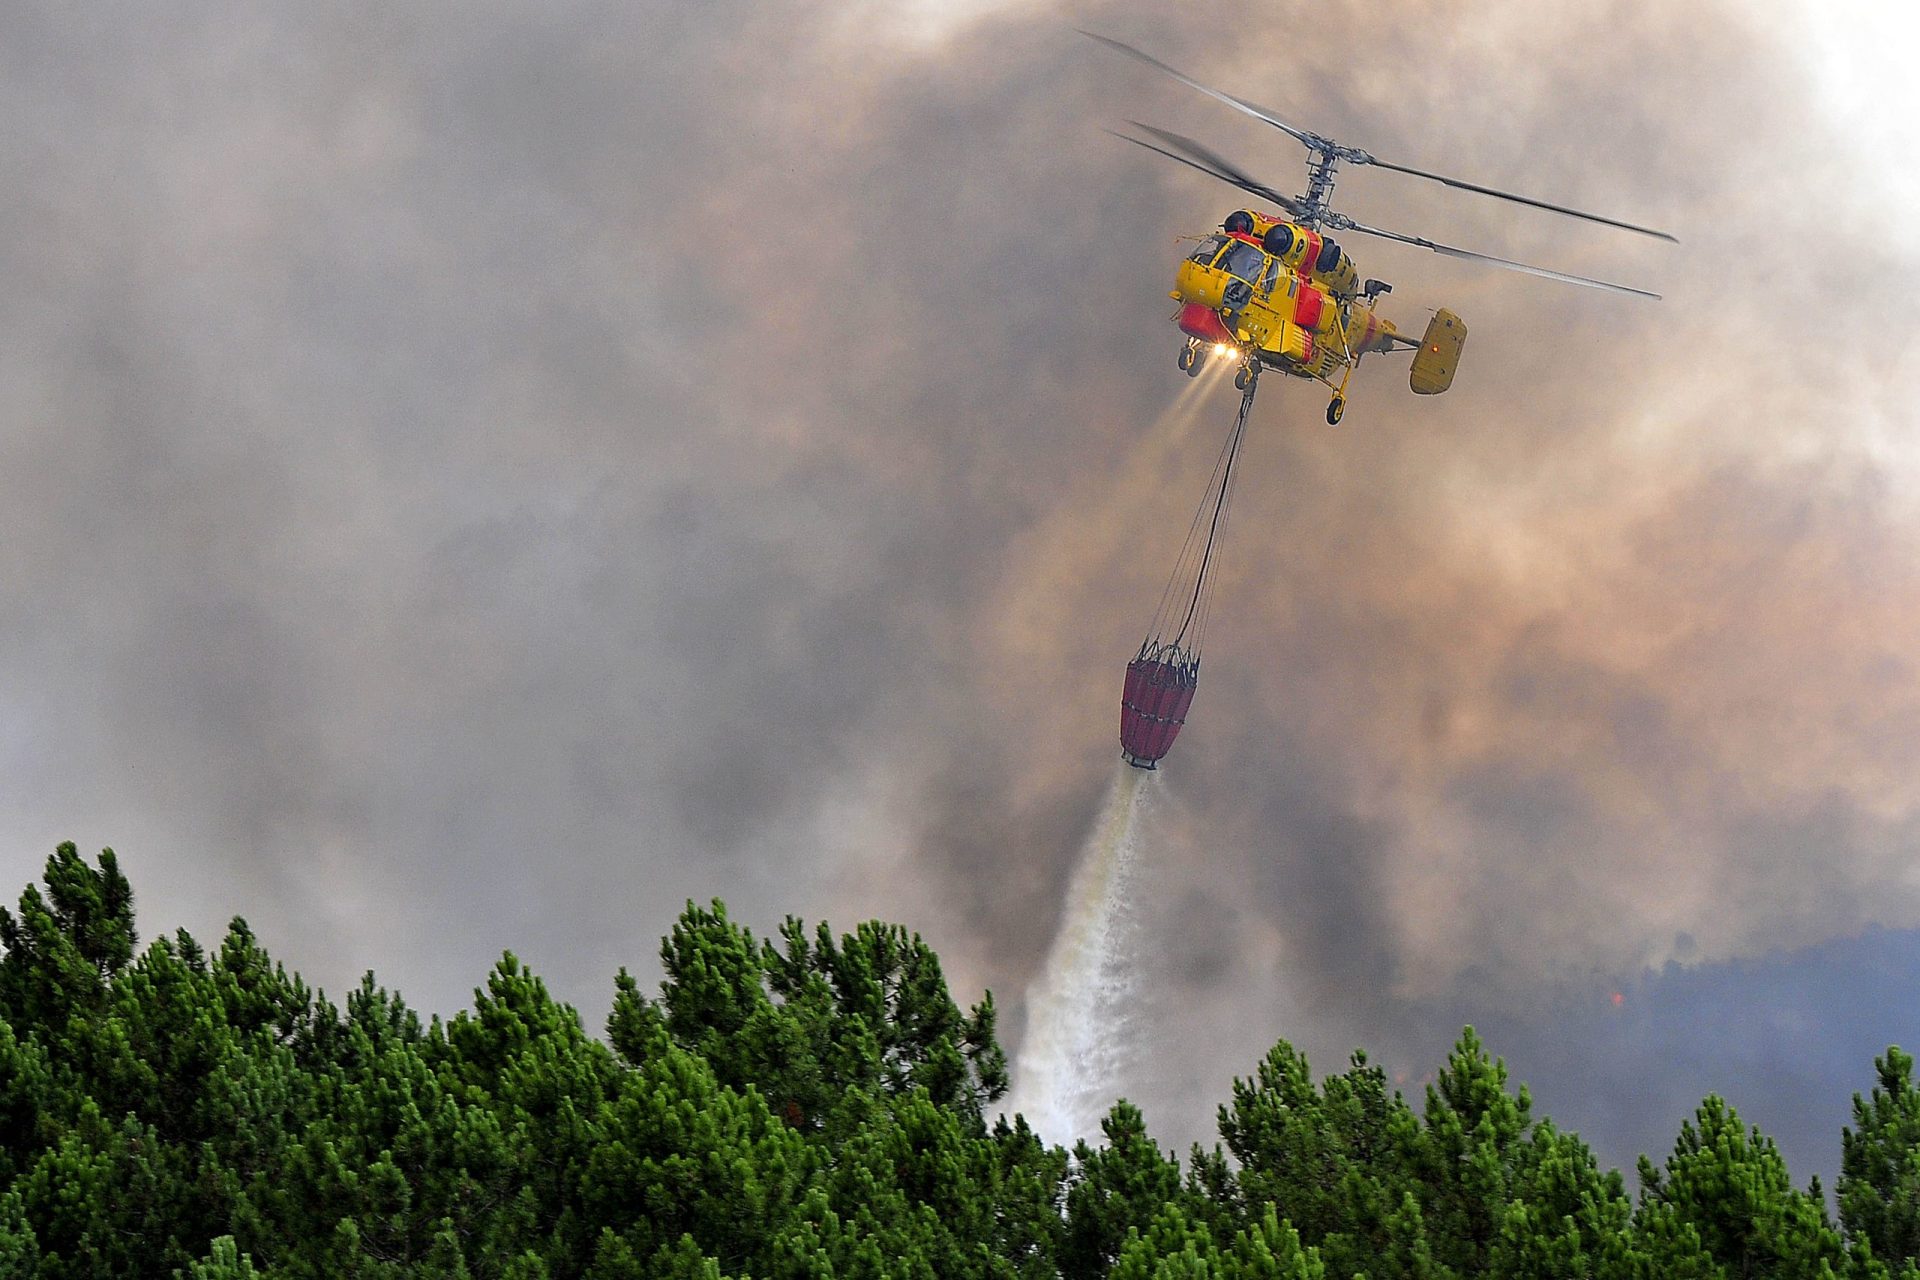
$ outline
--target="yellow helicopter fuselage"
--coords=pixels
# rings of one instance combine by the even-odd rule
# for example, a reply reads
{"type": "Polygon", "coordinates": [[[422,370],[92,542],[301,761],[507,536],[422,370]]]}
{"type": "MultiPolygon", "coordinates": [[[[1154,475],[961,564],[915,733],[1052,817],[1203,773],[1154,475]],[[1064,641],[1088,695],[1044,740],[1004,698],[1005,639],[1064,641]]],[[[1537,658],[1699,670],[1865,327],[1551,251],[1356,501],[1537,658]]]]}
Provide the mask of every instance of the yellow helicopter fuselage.
{"type": "MultiPolygon", "coordinates": [[[[1317,231],[1280,218],[1242,210],[1228,217],[1221,232],[1209,237],[1179,265],[1171,297],[1182,305],[1174,320],[1190,340],[1183,368],[1200,358],[1201,343],[1228,347],[1247,361],[1325,383],[1343,395],[1348,374],[1362,355],[1412,343],[1374,309],[1374,282],[1363,299],[1355,266],[1344,250],[1317,231]]],[[[1465,338],[1465,326],[1451,313],[1442,311],[1415,357],[1414,391],[1433,395],[1449,387],[1465,338]]]]}

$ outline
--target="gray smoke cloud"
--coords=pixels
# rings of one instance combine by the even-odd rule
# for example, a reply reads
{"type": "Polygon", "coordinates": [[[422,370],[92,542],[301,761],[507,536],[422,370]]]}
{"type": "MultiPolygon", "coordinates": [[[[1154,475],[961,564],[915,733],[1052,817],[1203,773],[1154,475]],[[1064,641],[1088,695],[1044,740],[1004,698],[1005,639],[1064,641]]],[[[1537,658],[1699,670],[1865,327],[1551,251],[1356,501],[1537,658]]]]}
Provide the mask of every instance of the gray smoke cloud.
{"type": "MultiPolygon", "coordinates": [[[[7,866],[23,884],[58,838],[122,850],[150,932],[245,914],[282,957],[336,991],[369,965],[424,1008],[451,1011],[509,946],[597,1020],[618,964],[644,970],[683,899],[719,896],[763,929],[783,915],[901,918],[937,944],[960,991],[996,990],[1015,1038],[1072,859],[1110,771],[1119,685],[1232,411],[1231,391],[1190,392],[1164,314],[1177,236],[1207,231],[1236,195],[1100,133],[1134,116],[1197,136],[1289,187],[1294,144],[1074,35],[1076,24],[1137,42],[1196,75],[1383,156],[1673,229],[1678,249],[1376,173],[1343,173],[1340,205],[1365,222],[1662,290],[1641,304],[1376,244],[1349,245],[1405,329],[1445,304],[1474,331],[1456,389],[1415,401],[1397,365],[1360,370],[1344,425],[1326,429],[1317,393],[1270,379],[1255,412],[1194,719],[1166,769],[1141,914],[1156,982],[1138,1092],[1170,1136],[1203,1137],[1228,1080],[1283,1034],[1328,1068],[1361,1043],[1417,1074],[1464,1019],[1551,1026],[1565,994],[1672,962],[1701,966],[1920,921],[1911,761],[1919,743],[1910,346],[1897,333],[1916,275],[1778,16],[1734,5],[1512,5],[1458,20],[1352,3],[1250,18],[1234,7],[647,4],[279,10],[16,7],[0,20],[0,220],[0,751],[7,866]]],[[[1624,1160],[1629,1133],[1574,1100],[1555,1114],[1624,1160]]]]}

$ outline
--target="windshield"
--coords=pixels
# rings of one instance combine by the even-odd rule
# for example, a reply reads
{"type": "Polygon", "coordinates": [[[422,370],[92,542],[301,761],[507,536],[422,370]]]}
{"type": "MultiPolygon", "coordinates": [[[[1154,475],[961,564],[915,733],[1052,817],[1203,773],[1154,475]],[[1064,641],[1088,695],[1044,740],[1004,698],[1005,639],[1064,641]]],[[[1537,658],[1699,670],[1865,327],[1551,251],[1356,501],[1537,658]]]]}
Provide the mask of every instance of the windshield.
{"type": "Polygon", "coordinates": [[[1226,242],[1226,236],[1215,235],[1207,239],[1192,253],[1188,256],[1189,260],[1205,265],[1210,265],[1220,249],[1226,242]]]}
{"type": "Polygon", "coordinates": [[[1256,247],[1242,241],[1235,241],[1217,265],[1222,269],[1252,285],[1258,283],[1261,271],[1266,261],[1265,255],[1256,247]]]}

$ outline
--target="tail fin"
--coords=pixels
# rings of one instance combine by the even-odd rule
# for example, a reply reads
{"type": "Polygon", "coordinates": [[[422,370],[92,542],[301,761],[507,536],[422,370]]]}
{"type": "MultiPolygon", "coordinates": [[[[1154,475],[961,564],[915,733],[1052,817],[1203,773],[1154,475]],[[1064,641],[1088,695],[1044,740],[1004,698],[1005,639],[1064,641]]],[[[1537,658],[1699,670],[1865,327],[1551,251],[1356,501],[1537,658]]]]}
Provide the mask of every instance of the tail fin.
{"type": "Polygon", "coordinates": [[[1467,334],[1466,326],[1456,314],[1441,308],[1430,321],[1413,362],[1410,377],[1410,388],[1415,394],[1429,395],[1440,394],[1449,388],[1456,373],[1467,334]]]}

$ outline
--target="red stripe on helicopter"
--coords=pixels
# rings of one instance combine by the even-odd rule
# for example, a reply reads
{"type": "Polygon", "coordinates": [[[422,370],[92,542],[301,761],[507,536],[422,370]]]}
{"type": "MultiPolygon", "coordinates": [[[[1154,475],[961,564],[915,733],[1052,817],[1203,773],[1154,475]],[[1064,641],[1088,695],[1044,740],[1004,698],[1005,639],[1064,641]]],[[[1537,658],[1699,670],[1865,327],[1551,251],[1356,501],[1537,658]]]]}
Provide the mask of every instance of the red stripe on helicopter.
{"type": "Polygon", "coordinates": [[[1185,303],[1177,318],[1178,327],[1189,336],[1208,342],[1233,344],[1237,341],[1226,328],[1217,312],[1201,303],[1185,303]]]}
{"type": "Polygon", "coordinates": [[[1316,288],[1304,284],[1298,291],[1295,302],[1294,322],[1304,328],[1311,330],[1316,328],[1321,318],[1325,301],[1324,295],[1316,288]]]}

